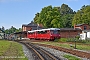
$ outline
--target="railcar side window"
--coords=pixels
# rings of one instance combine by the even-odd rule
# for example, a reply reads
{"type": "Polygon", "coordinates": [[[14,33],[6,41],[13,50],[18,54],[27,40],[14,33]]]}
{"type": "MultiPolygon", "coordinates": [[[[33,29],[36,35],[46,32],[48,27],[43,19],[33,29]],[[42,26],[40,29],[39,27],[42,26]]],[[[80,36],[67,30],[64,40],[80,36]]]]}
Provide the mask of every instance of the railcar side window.
{"type": "Polygon", "coordinates": [[[46,31],[41,31],[41,34],[46,34],[48,32],[46,31]]]}
{"type": "Polygon", "coordinates": [[[46,31],[38,31],[38,34],[46,34],[48,32],[46,31]]]}
{"type": "Polygon", "coordinates": [[[34,34],[34,32],[29,32],[29,34],[34,34]]]}
{"type": "Polygon", "coordinates": [[[40,32],[42,31],[37,31],[38,34],[42,33],[40,32]]]}

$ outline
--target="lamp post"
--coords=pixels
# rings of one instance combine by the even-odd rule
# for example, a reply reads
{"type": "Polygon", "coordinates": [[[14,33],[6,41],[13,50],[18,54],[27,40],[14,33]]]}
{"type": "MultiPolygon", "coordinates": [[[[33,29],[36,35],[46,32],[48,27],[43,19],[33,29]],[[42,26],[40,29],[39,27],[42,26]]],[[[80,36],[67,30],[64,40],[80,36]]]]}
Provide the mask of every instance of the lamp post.
{"type": "Polygon", "coordinates": [[[75,45],[75,47],[74,47],[76,50],[76,43],[79,38],[79,33],[76,37],[75,35],[75,41],[74,39],[75,45]]]}
{"type": "Polygon", "coordinates": [[[75,41],[75,47],[74,47],[76,50],[76,38],[75,41]]]}

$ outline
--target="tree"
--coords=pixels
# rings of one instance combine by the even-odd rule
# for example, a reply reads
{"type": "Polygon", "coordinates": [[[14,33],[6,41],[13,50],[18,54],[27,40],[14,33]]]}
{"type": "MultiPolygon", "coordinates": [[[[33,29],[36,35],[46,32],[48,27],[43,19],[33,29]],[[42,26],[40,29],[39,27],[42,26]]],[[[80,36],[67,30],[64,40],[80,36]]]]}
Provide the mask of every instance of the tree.
{"type": "Polygon", "coordinates": [[[22,31],[22,28],[17,29],[20,31],[18,32],[22,31]]]}
{"type": "Polygon", "coordinates": [[[1,30],[5,31],[4,30],[6,29],[2,26],[1,30]]]}
{"type": "Polygon", "coordinates": [[[69,14],[73,14],[74,13],[72,9],[67,5],[66,4],[62,4],[61,6],[60,13],[63,15],[69,14]]]}
{"type": "Polygon", "coordinates": [[[43,24],[45,28],[46,27],[50,27],[52,25],[50,23],[52,19],[52,17],[50,17],[52,13],[52,6],[51,5],[43,8],[42,9],[42,10],[39,15],[38,22],[39,23],[43,24]]]}
{"type": "Polygon", "coordinates": [[[10,29],[6,29],[5,32],[7,34],[9,34],[17,32],[21,32],[23,30],[21,28],[17,29],[14,27],[12,25],[10,29]]]}
{"type": "Polygon", "coordinates": [[[53,12],[52,16],[53,16],[51,23],[52,27],[54,27],[58,28],[62,27],[62,21],[60,11],[60,7],[53,7],[52,14],[53,12]]]}
{"type": "Polygon", "coordinates": [[[72,23],[72,27],[74,24],[84,24],[82,23],[87,24],[89,24],[90,26],[90,5],[84,6],[86,5],[82,6],[83,7],[79,10],[77,12],[74,16],[72,23]]]}
{"type": "Polygon", "coordinates": [[[6,29],[5,32],[6,34],[10,34],[8,29],[6,29]]]}
{"type": "Polygon", "coordinates": [[[74,11],[69,7],[67,6],[69,5],[63,4],[61,6],[60,12],[62,16],[62,18],[61,18],[63,23],[62,24],[64,28],[67,27],[72,27],[72,20],[75,13],[75,11],[74,11]]]}
{"type": "Polygon", "coordinates": [[[34,22],[36,23],[40,23],[38,21],[39,17],[39,13],[36,13],[35,15],[34,22]]]}
{"type": "Polygon", "coordinates": [[[69,5],[63,4],[62,3],[61,8],[59,7],[52,7],[51,5],[43,8],[42,9],[40,13],[35,14],[34,22],[36,23],[40,23],[41,24],[45,27],[48,28],[55,27],[60,28],[65,27],[63,28],[67,27],[71,27],[73,17],[75,13],[75,10],[73,13],[73,10],[69,7],[67,6],[69,5]]]}

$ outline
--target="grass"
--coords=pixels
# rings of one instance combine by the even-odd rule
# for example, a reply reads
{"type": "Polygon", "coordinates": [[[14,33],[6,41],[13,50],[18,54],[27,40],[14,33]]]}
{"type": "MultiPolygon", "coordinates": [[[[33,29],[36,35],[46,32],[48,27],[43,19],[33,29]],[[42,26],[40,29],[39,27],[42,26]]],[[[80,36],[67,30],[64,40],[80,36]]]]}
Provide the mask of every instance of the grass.
{"type": "Polygon", "coordinates": [[[63,47],[70,48],[72,48],[68,45],[70,44],[63,43],[53,42],[37,42],[37,43],[50,45],[63,47]]]}
{"type": "Polygon", "coordinates": [[[62,38],[54,40],[56,42],[67,42],[67,39],[65,38],[62,38]]]}
{"type": "MultiPolygon", "coordinates": [[[[61,43],[63,42],[58,42],[54,41],[56,42],[37,42],[37,43],[50,45],[63,47],[71,49],[74,49],[75,43],[71,42],[70,42],[69,44],[68,42],[63,43],[65,42],[61,43]],[[72,43],[72,46],[74,47],[70,47],[70,44],[71,43],[72,43]]],[[[90,51],[90,45],[88,45],[81,43],[77,43],[76,41],[76,48],[79,50],[83,50],[90,51]]]]}
{"type": "Polygon", "coordinates": [[[90,44],[90,39],[84,40],[80,40],[76,38],[62,38],[54,40],[56,42],[75,42],[75,40],[79,43],[90,44]]]}
{"type": "Polygon", "coordinates": [[[19,43],[11,41],[1,40],[0,41],[0,48],[1,46],[0,50],[1,54],[0,52],[0,56],[6,57],[8,57],[7,58],[3,58],[2,60],[10,60],[8,59],[15,60],[28,60],[27,57],[25,57],[22,47],[19,43]],[[8,58],[9,57],[10,57],[12,58],[8,58]],[[2,47],[3,45],[3,49],[2,47]]]}
{"type": "Polygon", "coordinates": [[[10,42],[4,40],[0,40],[0,56],[9,48],[10,44],[10,42]]]}
{"type": "Polygon", "coordinates": [[[63,57],[67,58],[69,60],[81,60],[81,59],[74,56],[68,55],[64,55],[63,57]]]}

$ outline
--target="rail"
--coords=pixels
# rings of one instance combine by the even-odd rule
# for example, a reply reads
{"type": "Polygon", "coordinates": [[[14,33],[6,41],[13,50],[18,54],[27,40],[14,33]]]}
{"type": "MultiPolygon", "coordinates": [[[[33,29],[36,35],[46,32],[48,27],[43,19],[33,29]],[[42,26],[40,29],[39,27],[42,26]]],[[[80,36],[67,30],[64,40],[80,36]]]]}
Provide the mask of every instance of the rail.
{"type": "Polygon", "coordinates": [[[36,46],[30,43],[27,43],[23,42],[26,46],[32,49],[38,56],[41,60],[49,60],[47,59],[52,60],[58,60],[56,57],[44,50],[43,49],[36,46]],[[44,55],[43,56],[43,54],[44,54],[44,55]]]}

